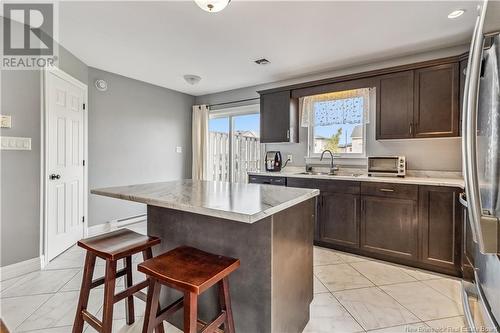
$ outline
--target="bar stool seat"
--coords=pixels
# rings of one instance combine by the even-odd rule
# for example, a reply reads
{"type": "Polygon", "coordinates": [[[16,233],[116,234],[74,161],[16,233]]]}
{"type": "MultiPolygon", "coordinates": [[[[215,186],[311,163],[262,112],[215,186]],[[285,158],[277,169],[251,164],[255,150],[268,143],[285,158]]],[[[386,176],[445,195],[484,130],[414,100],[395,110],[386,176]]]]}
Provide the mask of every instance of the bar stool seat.
{"type": "Polygon", "coordinates": [[[104,259],[118,260],[133,254],[139,253],[160,243],[160,239],[156,237],[153,237],[137,233],[129,229],[121,229],[101,235],[81,240],[76,244],[81,247],[104,259]]]}
{"type": "Polygon", "coordinates": [[[184,307],[184,332],[189,333],[196,332],[199,325],[202,332],[216,332],[223,323],[225,332],[234,333],[234,324],[229,293],[228,276],[240,266],[239,259],[208,253],[192,247],[182,246],[146,261],[138,265],[138,271],[147,275],[150,282],[148,293],[144,323],[143,333],[149,333],[180,308],[184,307]],[[207,324],[198,320],[197,315],[197,296],[216,284],[219,288],[219,300],[221,307],[221,312],[211,323],[207,324]],[[163,309],[158,309],[158,301],[161,284],[185,293],[183,297],[163,309]]]}
{"type": "MultiPolygon", "coordinates": [[[[142,252],[144,260],[152,258],[152,247],[160,243],[160,239],[156,237],[146,236],[127,229],[120,229],[112,232],[78,241],[77,245],[87,250],[79,299],[72,333],[81,333],[85,322],[91,325],[96,331],[104,333],[112,333],[113,305],[126,298],[126,322],[130,325],[135,321],[134,314],[134,295],[146,301],[145,295],[140,291],[150,285],[147,280],[133,285],[132,272],[132,255],[142,252]],[[102,321],[87,311],[90,290],[104,284],[104,300],[102,321]],[[97,256],[106,260],[105,277],[93,280],[93,275],[97,256]],[[122,276],[126,276],[125,283],[125,290],[115,294],[116,279],[122,276]],[[117,271],[117,262],[120,258],[124,260],[124,268],[117,271]]],[[[163,326],[158,330],[163,333],[163,326]]]]}

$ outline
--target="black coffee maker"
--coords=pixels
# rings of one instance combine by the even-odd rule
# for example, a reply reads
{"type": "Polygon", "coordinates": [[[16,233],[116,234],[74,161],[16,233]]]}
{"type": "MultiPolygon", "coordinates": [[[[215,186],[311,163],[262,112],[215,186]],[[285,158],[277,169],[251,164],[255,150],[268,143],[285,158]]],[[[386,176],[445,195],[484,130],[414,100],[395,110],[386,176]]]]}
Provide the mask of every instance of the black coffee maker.
{"type": "Polygon", "coordinates": [[[266,151],[265,162],[265,167],[266,171],[271,172],[277,172],[281,171],[282,165],[282,157],[280,151],[268,151],[267,153],[266,151]]]}

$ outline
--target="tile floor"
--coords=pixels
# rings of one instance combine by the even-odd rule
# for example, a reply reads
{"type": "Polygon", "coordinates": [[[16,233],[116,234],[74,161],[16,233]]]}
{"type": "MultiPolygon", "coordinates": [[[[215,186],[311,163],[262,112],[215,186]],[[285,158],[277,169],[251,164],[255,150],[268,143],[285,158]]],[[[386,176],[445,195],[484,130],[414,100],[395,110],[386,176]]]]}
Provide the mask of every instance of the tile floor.
{"type": "MultiPolygon", "coordinates": [[[[465,327],[460,296],[460,281],[449,277],[340,252],[321,248],[314,248],[314,299],[311,305],[311,319],[303,333],[396,332],[460,332],[465,327]]],[[[23,276],[0,282],[0,316],[13,332],[48,332],[63,333],[70,332],[78,297],[78,292],[81,282],[84,251],[74,246],[54,260],[42,271],[30,273],[23,276]]],[[[136,299],[136,323],[131,326],[125,325],[124,301],[115,305],[113,331],[123,333],[141,333],[144,303],[136,299]]],[[[99,288],[92,291],[89,307],[90,311],[100,317],[101,313],[103,290],[99,288]]],[[[95,276],[103,276],[103,261],[98,261],[95,276]]],[[[181,331],[170,325],[165,325],[167,333],[177,333],[181,331]]],[[[133,226],[135,231],[145,231],[145,224],[133,226]]],[[[134,282],[143,278],[141,273],[135,272],[134,282]]],[[[123,289],[123,280],[117,284],[117,290],[123,289]]],[[[90,333],[95,332],[92,328],[87,326],[85,332],[90,333]]],[[[141,258],[137,256],[133,262],[138,262],[141,258]]]]}

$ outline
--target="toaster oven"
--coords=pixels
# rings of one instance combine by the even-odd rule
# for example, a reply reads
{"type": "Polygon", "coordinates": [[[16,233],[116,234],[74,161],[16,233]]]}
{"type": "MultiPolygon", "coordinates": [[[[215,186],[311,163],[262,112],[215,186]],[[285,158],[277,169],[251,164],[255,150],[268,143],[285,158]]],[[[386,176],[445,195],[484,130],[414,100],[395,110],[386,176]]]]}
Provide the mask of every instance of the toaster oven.
{"type": "Polygon", "coordinates": [[[368,176],[391,176],[404,177],[406,173],[406,160],[404,156],[373,156],[368,158],[367,168],[368,176]]]}

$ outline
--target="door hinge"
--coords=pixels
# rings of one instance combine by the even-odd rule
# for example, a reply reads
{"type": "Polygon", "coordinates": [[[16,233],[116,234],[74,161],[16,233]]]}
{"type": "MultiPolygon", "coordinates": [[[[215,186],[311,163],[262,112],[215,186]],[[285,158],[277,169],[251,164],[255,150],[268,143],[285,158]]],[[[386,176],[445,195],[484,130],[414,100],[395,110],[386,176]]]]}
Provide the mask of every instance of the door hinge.
{"type": "Polygon", "coordinates": [[[85,103],[83,103],[83,108],[85,111],[85,103]]]}
{"type": "Polygon", "coordinates": [[[82,163],[84,167],[86,164],[85,160],[84,159],[82,163]]]}
{"type": "Polygon", "coordinates": [[[85,221],[85,216],[82,216],[82,223],[86,222],[85,221]]]}

